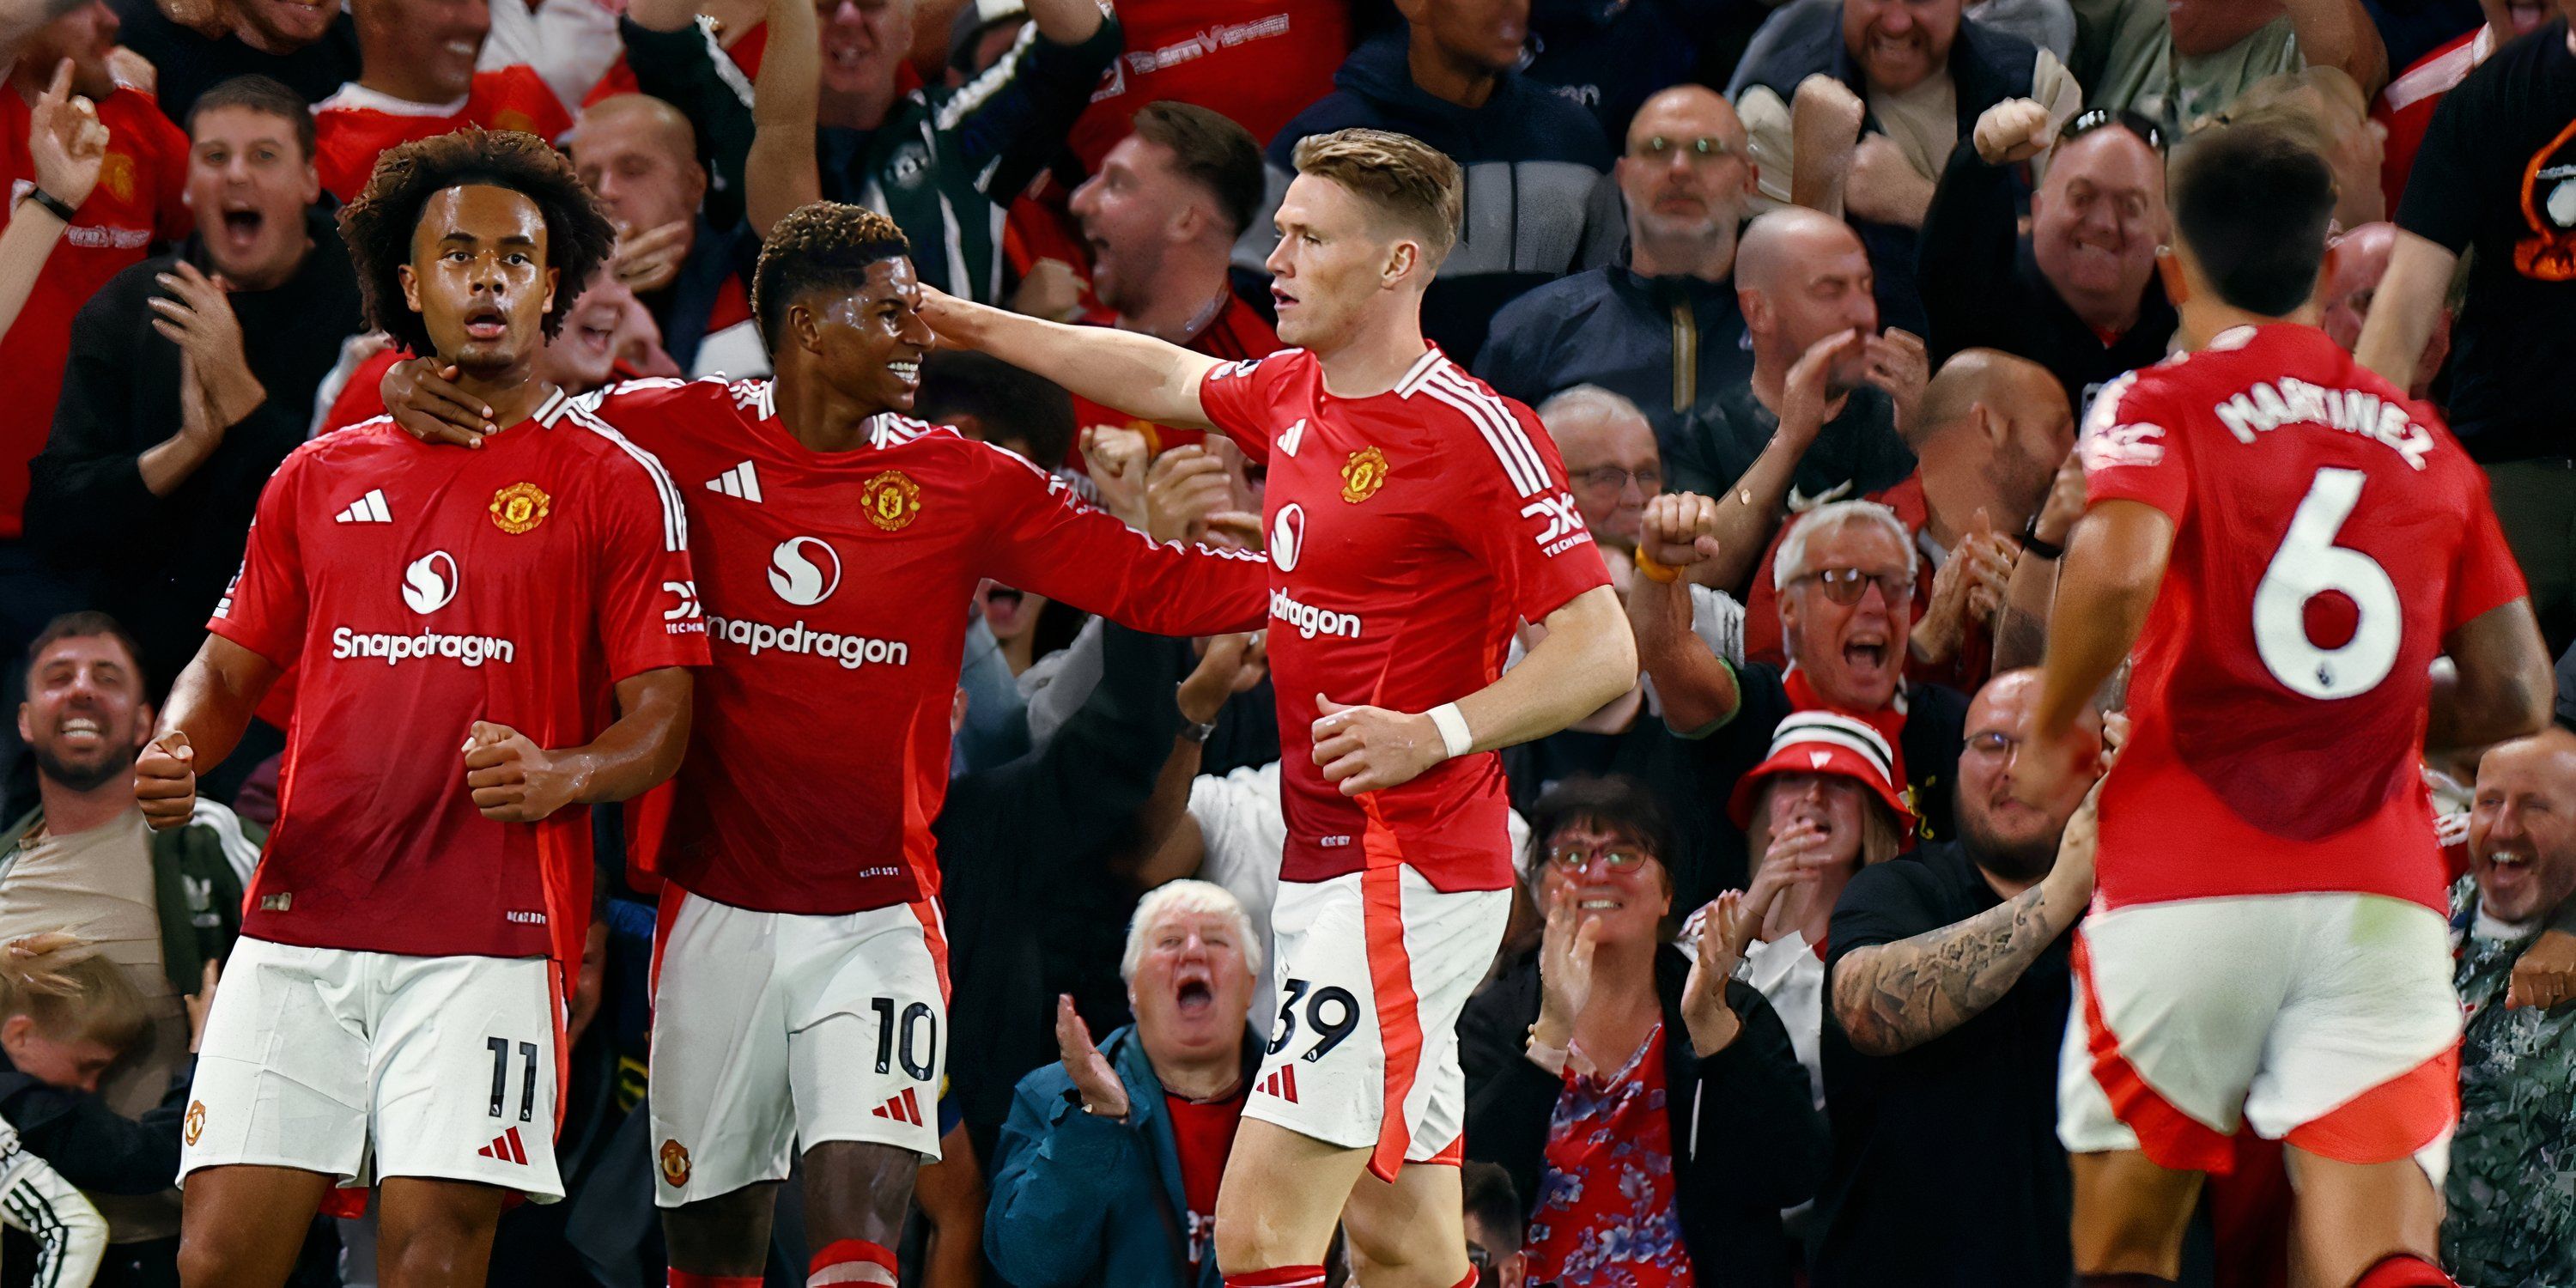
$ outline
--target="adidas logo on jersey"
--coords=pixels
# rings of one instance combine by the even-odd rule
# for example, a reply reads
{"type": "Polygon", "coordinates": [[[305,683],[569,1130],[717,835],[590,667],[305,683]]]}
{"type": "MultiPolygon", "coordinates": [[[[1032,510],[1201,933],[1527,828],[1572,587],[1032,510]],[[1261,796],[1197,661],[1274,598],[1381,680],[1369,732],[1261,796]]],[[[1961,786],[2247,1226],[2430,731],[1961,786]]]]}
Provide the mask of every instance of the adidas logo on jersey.
{"type": "Polygon", "coordinates": [[[757,503],[761,502],[763,498],[753,462],[746,459],[715,477],[706,481],[705,486],[708,490],[757,503]]]}
{"type": "Polygon", "coordinates": [[[1299,1102],[1293,1066],[1284,1065],[1274,1071],[1259,1084],[1259,1092],[1294,1104],[1299,1102]]]}
{"type": "Polygon", "coordinates": [[[339,523],[391,523],[391,518],[384,495],[379,488],[370,491],[335,516],[335,521],[339,523]]]}
{"type": "Polygon", "coordinates": [[[902,1122],[915,1126],[925,1125],[915,1090],[908,1087],[898,1096],[891,1098],[884,1104],[871,1111],[871,1116],[902,1122]]]}
{"type": "Polygon", "coordinates": [[[478,1156],[524,1165],[528,1163],[517,1127],[513,1126],[488,1145],[476,1151],[478,1156]]]}

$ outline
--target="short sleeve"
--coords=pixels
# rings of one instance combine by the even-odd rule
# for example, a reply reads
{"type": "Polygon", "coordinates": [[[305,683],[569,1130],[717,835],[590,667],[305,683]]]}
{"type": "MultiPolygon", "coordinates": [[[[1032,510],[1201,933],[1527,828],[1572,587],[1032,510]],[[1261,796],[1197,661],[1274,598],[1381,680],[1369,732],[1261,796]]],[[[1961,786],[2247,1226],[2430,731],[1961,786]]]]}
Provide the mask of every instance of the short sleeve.
{"type": "Polygon", "coordinates": [[[256,653],[281,669],[293,669],[300,659],[308,619],[309,599],[298,531],[297,513],[307,453],[300,451],[291,455],[263,488],[248,535],[241,567],[217,604],[206,629],[256,653]]]}
{"type": "Polygon", "coordinates": [[[613,680],[621,681],[651,670],[675,666],[704,666],[710,661],[705,622],[687,544],[687,522],[678,490],[657,458],[639,448],[621,443],[625,456],[608,461],[598,503],[599,551],[592,564],[595,570],[594,601],[602,648],[613,680]]]}
{"type": "Polygon", "coordinates": [[[1560,455],[1542,425],[1525,406],[1478,392],[1459,395],[1456,410],[1476,423],[1453,459],[1461,481],[1462,502],[1445,515],[1454,537],[1496,578],[1500,595],[1523,620],[1536,623],[1577,596],[1609,581],[1606,567],[1568,485],[1560,455]]]}
{"type": "Polygon", "coordinates": [[[1199,391],[1202,412],[1210,423],[1224,432],[1257,463],[1269,460],[1270,414],[1273,394],[1293,356],[1287,352],[1263,358],[1223,363],[1210,368],[1201,379],[1199,391]]]}
{"type": "Polygon", "coordinates": [[[1935,910],[1928,906],[1922,887],[1929,873],[1918,859],[1902,859],[1865,868],[1853,876],[1834,908],[1828,930],[1828,975],[1843,956],[1862,948],[1898,942],[1944,924],[1935,910]]]}
{"type": "Polygon", "coordinates": [[[2489,67],[2487,76],[2474,72],[2438,102],[2413,157],[2403,196],[2394,212],[2396,224],[2458,255],[2474,241],[2479,219],[2496,195],[2496,186],[2483,175],[2488,118],[2485,102],[2501,68],[2489,67]]]}
{"type": "Polygon", "coordinates": [[[2481,471],[2465,470],[2473,489],[2465,531],[2449,574],[2442,628],[2445,635],[2488,611],[2526,596],[2529,592],[2519,564],[2508,545],[2494,511],[2481,471]]]}
{"type": "Polygon", "coordinates": [[[2190,484],[2174,428],[2183,410],[2155,384],[2141,385],[2136,372],[2118,378],[2100,392],[2085,420],[2079,447],[2085,471],[2089,505],[2110,499],[2134,500],[2154,507],[2179,523],[2186,515],[2190,484]]]}

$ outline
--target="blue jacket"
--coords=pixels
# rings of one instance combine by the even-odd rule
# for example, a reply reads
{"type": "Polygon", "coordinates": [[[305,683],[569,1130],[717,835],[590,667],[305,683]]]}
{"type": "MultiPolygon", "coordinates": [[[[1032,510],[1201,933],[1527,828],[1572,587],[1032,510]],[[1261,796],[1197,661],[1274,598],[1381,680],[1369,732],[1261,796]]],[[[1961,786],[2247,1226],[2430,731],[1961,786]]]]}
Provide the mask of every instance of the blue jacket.
{"type": "Polygon", "coordinates": [[[1463,228],[1423,302],[1425,334],[1462,365],[1473,361],[1494,310],[1525,291],[1578,270],[1614,262],[1627,234],[1615,187],[1605,178],[1615,158],[1598,125],[1582,107],[1517,74],[1504,74],[1483,106],[1471,109],[1434,97],[1414,84],[1408,67],[1405,38],[1401,30],[1355,49],[1335,76],[1335,90],[1291,120],[1269,145],[1269,204],[1237,247],[1237,266],[1255,270],[1277,242],[1270,220],[1292,175],[1295,146],[1308,136],[1357,127],[1405,133],[1445,153],[1461,166],[1465,191],[1463,228]]]}
{"type": "MultiPolygon", "coordinates": [[[[1070,1077],[1059,1063],[1045,1066],[1021,1079],[991,1159],[990,1199],[984,1230],[985,1252],[1005,1279],[1019,1288],[1222,1288],[1211,1246],[1194,1278],[1188,1271],[1187,1209],[1178,1153],[1161,1087],[1132,1024],[1113,1032],[1100,1047],[1125,1086],[1131,1109],[1127,1122],[1115,1123],[1084,1113],[1070,1077]]],[[[1241,1061],[1247,1083],[1257,1070],[1263,1046],[1247,1028],[1241,1061]]]]}

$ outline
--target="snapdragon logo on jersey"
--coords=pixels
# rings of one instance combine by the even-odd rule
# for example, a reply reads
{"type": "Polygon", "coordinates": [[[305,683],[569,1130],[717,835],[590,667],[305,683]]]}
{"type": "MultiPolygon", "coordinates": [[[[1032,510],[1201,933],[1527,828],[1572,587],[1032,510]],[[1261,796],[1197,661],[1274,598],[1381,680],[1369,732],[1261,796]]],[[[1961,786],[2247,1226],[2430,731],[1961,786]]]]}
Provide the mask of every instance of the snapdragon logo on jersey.
{"type": "MultiPolygon", "coordinates": [[[[785,625],[709,613],[706,618],[711,639],[745,646],[753,657],[771,651],[832,659],[846,670],[873,663],[908,665],[907,642],[809,629],[801,619],[785,625]]],[[[822,538],[798,535],[776,546],[766,575],[773,592],[790,606],[811,607],[821,604],[837,590],[843,570],[836,551],[822,538]]]]}
{"type": "Polygon", "coordinates": [[[1302,602],[1292,597],[1282,588],[1273,587],[1269,604],[1269,615],[1294,627],[1302,638],[1311,639],[1319,634],[1352,639],[1360,638],[1362,631],[1361,619],[1355,614],[1323,609],[1302,602]]]}
{"type": "MultiPolygon", "coordinates": [[[[466,634],[450,634],[427,627],[412,633],[370,633],[339,625],[332,633],[334,659],[366,658],[381,659],[390,665],[416,659],[443,658],[458,661],[469,667],[479,667],[488,660],[506,664],[514,661],[515,642],[504,638],[466,634]]],[[[403,601],[413,612],[429,617],[451,604],[461,585],[461,574],[453,556],[441,549],[413,561],[406,567],[400,589],[403,601]]]]}

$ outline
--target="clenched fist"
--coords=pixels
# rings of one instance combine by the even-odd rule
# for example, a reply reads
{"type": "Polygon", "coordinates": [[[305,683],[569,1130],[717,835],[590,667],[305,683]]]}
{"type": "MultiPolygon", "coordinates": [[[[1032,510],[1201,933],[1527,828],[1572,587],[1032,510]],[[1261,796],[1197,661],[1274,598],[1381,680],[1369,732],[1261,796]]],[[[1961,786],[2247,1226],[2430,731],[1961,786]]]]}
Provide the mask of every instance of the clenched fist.
{"type": "Polygon", "coordinates": [[[2045,106],[2033,99],[2016,98],[2002,101],[1982,112],[1973,128],[1973,141],[1981,158],[1991,165],[2003,165],[2026,160],[2047,150],[2050,145],[2050,116],[2045,106]]]}
{"type": "Polygon", "coordinates": [[[185,824],[192,816],[195,800],[196,779],[193,762],[193,750],[184,732],[173,729],[158,736],[142,750],[135,761],[135,792],[138,803],[152,829],[165,830],[185,824]]]}

